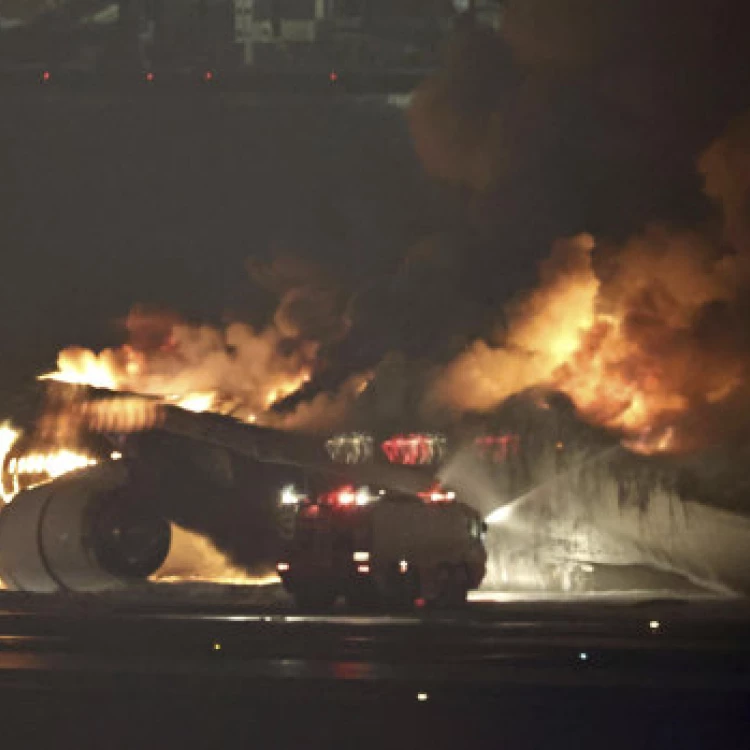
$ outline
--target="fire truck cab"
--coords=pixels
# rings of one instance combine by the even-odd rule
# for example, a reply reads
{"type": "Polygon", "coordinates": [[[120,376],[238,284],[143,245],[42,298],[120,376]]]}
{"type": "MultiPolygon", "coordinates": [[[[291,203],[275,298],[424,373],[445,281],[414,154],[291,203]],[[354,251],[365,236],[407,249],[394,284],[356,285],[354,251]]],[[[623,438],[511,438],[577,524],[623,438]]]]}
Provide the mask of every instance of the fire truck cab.
{"type": "Polygon", "coordinates": [[[302,608],[328,608],[342,595],[350,606],[363,607],[382,605],[389,607],[411,606],[419,600],[439,607],[455,607],[465,603],[468,590],[478,587],[485,574],[487,556],[483,543],[485,527],[478,513],[468,506],[456,500],[455,493],[434,490],[418,495],[382,491],[372,494],[368,489],[347,487],[311,500],[305,496],[292,503],[293,490],[287,487],[282,494],[282,503],[295,506],[295,520],[285,557],[276,565],[284,585],[302,608]]]}

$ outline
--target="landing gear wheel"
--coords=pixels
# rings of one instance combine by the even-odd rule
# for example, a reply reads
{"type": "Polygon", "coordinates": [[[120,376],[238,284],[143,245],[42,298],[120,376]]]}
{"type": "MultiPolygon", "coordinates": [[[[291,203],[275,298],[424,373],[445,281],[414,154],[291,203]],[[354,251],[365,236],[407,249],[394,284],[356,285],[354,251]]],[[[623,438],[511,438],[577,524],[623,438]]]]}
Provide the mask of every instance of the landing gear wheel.
{"type": "Polygon", "coordinates": [[[346,602],[349,607],[356,610],[367,610],[376,608],[378,604],[378,597],[376,588],[371,580],[359,581],[352,585],[346,594],[346,602]]]}

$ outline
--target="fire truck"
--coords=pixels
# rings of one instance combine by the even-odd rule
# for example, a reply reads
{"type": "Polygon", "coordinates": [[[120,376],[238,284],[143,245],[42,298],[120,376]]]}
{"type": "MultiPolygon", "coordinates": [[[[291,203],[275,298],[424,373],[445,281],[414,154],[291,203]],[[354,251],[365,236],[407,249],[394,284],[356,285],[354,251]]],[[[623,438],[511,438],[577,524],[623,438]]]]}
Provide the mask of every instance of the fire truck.
{"type": "Polygon", "coordinates": [[[291,486],[281,492],[280,504],[294,519],[285,556],[276,567],[286,589],[302,609],[326,609],[341,595],[354,608],[382,606],[390,608],[410,607],[416,603],[448,608],[465,604],[468,591],[479,586],[485,574],[487,557],[483,542],[486,527],[478,513],[457,499],[455,493],[437,488],[416,494],[347,486],[315,497],[299,493],[291,486]]]}

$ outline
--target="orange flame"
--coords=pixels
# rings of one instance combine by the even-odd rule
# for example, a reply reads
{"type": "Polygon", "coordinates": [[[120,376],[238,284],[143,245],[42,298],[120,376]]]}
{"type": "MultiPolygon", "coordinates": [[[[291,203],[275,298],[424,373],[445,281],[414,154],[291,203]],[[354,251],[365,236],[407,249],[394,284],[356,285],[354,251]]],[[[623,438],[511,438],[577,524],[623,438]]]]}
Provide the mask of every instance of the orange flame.
{"type": "Polygon", "coordinates": [[[82,452],[61,448],[45,452],[39,451],[32,451],[19,456],[12,456],[3,467],[3,475],[1,485],[2,498],[5,503],[10,503],[18,492],[44,484],[65,474],[98,464],[98,459],[82,452]]]}
{"type": "Polygon", "coordinates": [[[96,400],[86,402],[81,407],[84,421],[88,428],[96,432],[115,432],[126,433],[150,429],[159,425],[163,420],[163,412],[162,405],[155,400],[134,396],[96,400]]]}
{"type": "Polygon", "coordinates": [[[235,585],[266,586],[279,583],[281,579],[274,573],[270,572],[264,575],[252,575],[234,564],[206,537],[198,533],[173,524],[172,529],[172,541],[169,554],[161,568],[151,577],[152,581],[165,583],[186,582],[205,582],[235,585]]]}
{"type": "Polygon", "coordinates": [[[692,448],[702,438],[681,425],[686,415],[705,404],[715,404],[733,395],[742,382],[743,364],[739,356],[729,357],[717,367],[716,354],[700,337],[694,322],[707,307],[731,299],[733,292],[731,274],[720,259],[711,261],[711,253],[701,236],[653,228],[621,249],[600,277],[592,267],[593,238],[585,234],[557,245],[542,269],[542,285],[513,311],[504,346],[495,348],[479,340],[447,367],[435,385],[433,398],[456,409],[481,411],[491,409],[512,394],[537,385],[566,392],[586,420],[620,432],[627,447],[644,453],[692,448]]]}
{"type": "MultiPolygon", "coordinates": [[[[16,442],[21,435],[21,431],[17,430],[7,421],[0,425],[0,474],[4,469],[7,457],[16,442]]],[[[6,491],[4,486],[4,482],[0,481],[0,497],[4,503],[10,503],[15,493],[6,491]]]]}
{"type": "Polygon", "coordinates": [[[311,380],[313,355],[317,347],[302,344],[290,354],[285,353],[280,332],[272,327],[256,334],[249,326],[234,323],[223,332],[206,326],[196,327],[173,324],[161,345],[148,351],[138,351],[126,344],[118,349],[106,349],[98,354],[86,349],[75,347],[64,350],[59,354],[57,371],[40,376],[45,379],[141,394],[191,411],[229,413],[238,418],[254,422],[280,401],[297,392],[311,380]]]}

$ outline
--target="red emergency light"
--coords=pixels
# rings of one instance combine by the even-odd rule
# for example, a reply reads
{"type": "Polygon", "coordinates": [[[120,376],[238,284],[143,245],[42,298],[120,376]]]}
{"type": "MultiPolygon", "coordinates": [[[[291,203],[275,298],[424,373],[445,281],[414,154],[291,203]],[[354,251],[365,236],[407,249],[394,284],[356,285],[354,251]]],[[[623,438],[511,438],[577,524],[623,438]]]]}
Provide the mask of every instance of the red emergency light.
{"type": "Polygon", "coordinates": [[[323,495],[319,498],[322,504],[343,508],[361,507],[371,502],[374,498],[370,493],[369,489],[365,487],[355,489],[353,486],[349,485],[323,495]]]}

